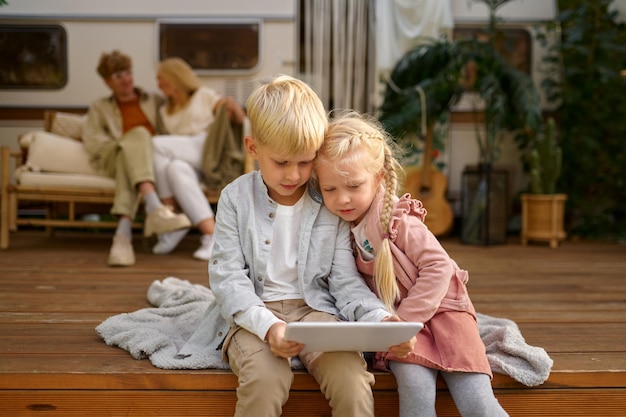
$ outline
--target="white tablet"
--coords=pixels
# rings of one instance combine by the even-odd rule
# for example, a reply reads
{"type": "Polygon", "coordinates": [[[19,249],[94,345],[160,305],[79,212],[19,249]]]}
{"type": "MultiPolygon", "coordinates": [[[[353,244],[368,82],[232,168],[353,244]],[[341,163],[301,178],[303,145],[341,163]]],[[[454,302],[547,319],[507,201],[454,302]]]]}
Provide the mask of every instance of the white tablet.
{"type": "Polygon", "coordinates": [[[349,351],[376,352],[385,352],[391,346],[406,342],[423,328],[423,324],[414,322],[294,322],[288,323],[286,328],[285,339],[305,344],[304,352],[349,351]]]}

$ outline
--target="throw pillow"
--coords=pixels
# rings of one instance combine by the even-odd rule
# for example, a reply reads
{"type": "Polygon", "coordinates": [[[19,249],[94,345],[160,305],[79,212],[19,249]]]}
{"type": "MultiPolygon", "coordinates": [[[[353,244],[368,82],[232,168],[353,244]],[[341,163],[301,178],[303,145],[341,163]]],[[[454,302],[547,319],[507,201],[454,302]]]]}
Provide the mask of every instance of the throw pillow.
{"type": "Polygon", "coordinates": [[[28,135],[26,140],[21,142],[21,146],[28,145],[28,154],[26,165],[30,171],[41,172],[76,173],[82,174],[101,175],[91,165],[89,161],[89,156],[85,149],[83,144],[73,139],[42,131],[36,131],[28,135]]]}

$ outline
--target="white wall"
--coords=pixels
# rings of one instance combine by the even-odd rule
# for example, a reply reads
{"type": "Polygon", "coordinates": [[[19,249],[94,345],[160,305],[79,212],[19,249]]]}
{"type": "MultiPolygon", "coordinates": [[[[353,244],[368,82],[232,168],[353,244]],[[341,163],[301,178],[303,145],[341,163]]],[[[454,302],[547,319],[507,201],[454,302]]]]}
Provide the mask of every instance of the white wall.
{"type": "Polygon", "coordinates": [[[125,18],[152,15],[160,15],[164,17],[217,17],[261,15],[268,16],[280,16],[289,18],[295,15],[296,3],[292,0],[177,0],[37,0],[9,0],[7,5],[0,8],[0,15],[39,17],[58,17],[63,18],[80,16],[121,17],[125,18]]]}
{"type": "MultiPolygon", "coordinates": [[[[498,11],[497,15],[502,17],[508,21],[513,23],[524,22],[532,22],[552,20],[557,15],[557,6],[555,0],[514,0],[502,6],[498,11]]],[[[486,5],[478,1],[466,0],[450,0],[453,15],[455,22],[486,22],[489,16],[489,11],[486,5]]]]}

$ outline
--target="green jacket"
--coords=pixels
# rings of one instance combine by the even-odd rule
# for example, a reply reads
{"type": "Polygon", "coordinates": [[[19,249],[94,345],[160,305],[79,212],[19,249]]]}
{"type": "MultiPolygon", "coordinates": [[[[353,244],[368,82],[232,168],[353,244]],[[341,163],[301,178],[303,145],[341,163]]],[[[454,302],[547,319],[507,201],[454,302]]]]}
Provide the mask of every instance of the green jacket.
{"type": "MultiPolygon", "coordinates": [[[[90,106],[83,127],[83,135],[82,139],[86,150],[90,156],[90,161],[98,166],[98,162],[101,158],[102,154],[105,150],[107,142],[119,140],[123,134],[123,126],[121,112],[114,96],[110,96],[101,98],[93,102],[90,106]]],[[[137,88],[136,90],[140,97],[140,106],[146,116],[154,128],[157,134],[161,133],[165,133],[159,115],[158,108],[165,101],[160,95],[153,93],[149,93],[137,88]]]]}

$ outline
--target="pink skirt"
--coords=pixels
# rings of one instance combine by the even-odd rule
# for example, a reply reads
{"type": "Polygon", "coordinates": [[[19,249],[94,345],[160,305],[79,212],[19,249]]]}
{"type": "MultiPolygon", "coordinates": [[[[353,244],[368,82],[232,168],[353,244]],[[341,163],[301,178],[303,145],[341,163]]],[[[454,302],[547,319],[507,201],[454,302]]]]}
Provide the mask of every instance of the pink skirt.
{"type": "Polygon", "coordinates": [[[374,362],[374,369],[387,370],[386,362],[390,360],[421,365],[426,367],[448,372],[466,372],[483,373],[493,377],[486,355],[486,349],[479,334],[476,318],[470,312],[452,311],[440,311],[431,320],[424,324],[424,328],[417,334],[414,351],[405,358],[399,358],[390,353],[376,355],[379,359],[374,362]],[[380,360],[384,358],[384,363],[380,360]]]}

